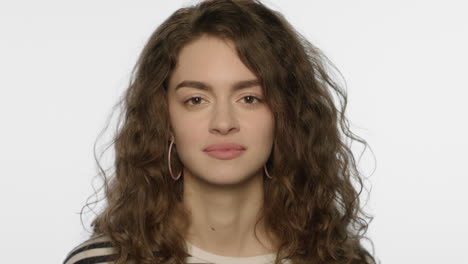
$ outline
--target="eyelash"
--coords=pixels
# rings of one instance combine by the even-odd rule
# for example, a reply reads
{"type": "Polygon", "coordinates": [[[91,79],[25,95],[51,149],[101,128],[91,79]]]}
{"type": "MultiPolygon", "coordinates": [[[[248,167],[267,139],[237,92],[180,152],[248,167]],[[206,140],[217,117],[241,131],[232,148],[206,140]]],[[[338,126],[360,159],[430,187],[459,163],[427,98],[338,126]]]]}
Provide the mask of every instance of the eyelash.
{"type": "MultiPolygon", "coordinates": [[[[193,97],[192,97],[184,101],[184,104],[187,104],[195,98],[200,98],[201,100],[205,100],[199,96],[195,96],[193,97]]],[[[260,104],[263,100],[253,95],[247,95],[242,98],[251,97],[257,100],[260,104]]],[[[190,104],[192,105],[188,105],[191,106],[195,106],[199,104],[190,104]]],[[[248,103],[248,105],[253,105],[256,103],[248,103]]]]}

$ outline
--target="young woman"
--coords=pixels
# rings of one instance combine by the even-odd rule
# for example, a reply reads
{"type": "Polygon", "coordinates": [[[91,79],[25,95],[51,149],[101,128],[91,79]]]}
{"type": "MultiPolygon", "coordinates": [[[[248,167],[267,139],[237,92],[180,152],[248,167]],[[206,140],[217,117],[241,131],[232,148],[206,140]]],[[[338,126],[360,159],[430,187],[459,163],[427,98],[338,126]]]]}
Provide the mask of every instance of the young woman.
{"type": "Polygon", "coordinates": [[[202,2],[192,7],[179,9],[164,22],[151,36],[137,63],[132,81],[123,100],[124,113],[122,125],[114,139],[116,157],[114,174],[106,183],[106,207],[93,222],[93,235],[69,253],[63,263],[227,263],[373,263],[372,258],[361,243],[368,225],[360,208],[359,195],[353,184],[363,186],[352,153],[344,143],[344,136],[365,143],[349,131],[344,113],[347,96],[327,73],[325,57],[295,30],[281,15],[255,0],[216,0],[202,2]],[[345,102],[342,109],[337,108],[331,93],[336,92],[345,102]]]}

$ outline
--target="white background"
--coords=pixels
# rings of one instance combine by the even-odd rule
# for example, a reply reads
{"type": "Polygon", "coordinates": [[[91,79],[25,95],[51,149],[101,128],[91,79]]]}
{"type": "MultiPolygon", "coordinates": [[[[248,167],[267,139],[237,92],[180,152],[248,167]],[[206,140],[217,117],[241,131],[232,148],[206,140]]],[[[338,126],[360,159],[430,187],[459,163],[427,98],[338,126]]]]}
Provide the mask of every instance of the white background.
{"type": "MultiPolygon", "coordinates": [[[[367,1],[278,1],[272,0],[264,3],[284,14],[295,27],[328,55],[346,78],[348,93],[348,117],[353,131],[368,141],[376,158],[367,150],[359,165],[370,177],[372,190],[366,210],[375,216],[368,233],[374,242],[377,256],[384,263],[468,263],[467,196],[467,118],[468,6],[466,1],[425,1],[419,0],[367,1]]],[[[1,180],[0,255],[3,263],[61,263],[68,251],[89,235],[81,225],[79,213],[87,198],[93,193],[92,180],[97,172],[93,155],[93,145],[119,96],[126,87],[131,70],[142,47],[154,29],[176,9],[197,1],[29,1],[0,1],[0,170],[1,180]]],[[[88,213],[84,224],[89,224],[92,214],[88,213]]]]}

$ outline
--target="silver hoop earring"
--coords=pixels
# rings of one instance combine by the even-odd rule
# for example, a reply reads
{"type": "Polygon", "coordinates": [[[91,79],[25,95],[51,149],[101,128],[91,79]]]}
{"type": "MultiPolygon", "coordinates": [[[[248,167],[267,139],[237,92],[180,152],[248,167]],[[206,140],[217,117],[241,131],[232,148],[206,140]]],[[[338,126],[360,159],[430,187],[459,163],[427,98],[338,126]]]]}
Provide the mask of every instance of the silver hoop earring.
{"type": "Polygon", "coordinates": [[[269,174],[266,167],[266,163],[264,166],[264,170],[267,176],[267,177],[271,179],[272,178],[269,174]]]}
{"type": "Polygon", "coordinates": [[[182,171],[179,173],[177,177],[174,177],[173,172],[172,174],[171,163],[171,152],[172,146],[174,142],[174,141],[171,140],[171,141],[168,153],[168,165],[170,174],[172,178],[176,181],[179,179],[182,173],[182,171]]]}

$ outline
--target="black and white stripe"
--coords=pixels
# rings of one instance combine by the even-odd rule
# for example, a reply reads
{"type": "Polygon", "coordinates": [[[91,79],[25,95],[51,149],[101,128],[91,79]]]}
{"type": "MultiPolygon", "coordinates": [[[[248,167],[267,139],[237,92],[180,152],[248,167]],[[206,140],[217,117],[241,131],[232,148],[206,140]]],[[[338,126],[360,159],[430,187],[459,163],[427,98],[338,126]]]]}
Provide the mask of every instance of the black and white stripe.
{"type": "Polygon", "coordinates": [[[66,258],[63,262],[63,264],[88,264],[107,263],[111,263],[116,257],[116,253],[109,240],[104,236],[99,236],[97,237],[93,237],[87,240],[76,247],[70,251],[66,258]]]}
{"type": "MultiPolygon", "coordinates": [[[[97,236],[89,239],[72,249],[63,262],[63,264],[112,264],[117,257],[116,252],[108,238],[104,236],[97,236]]],[[[215,264],[213,263],[207,262],[195,257],[191,256],[186,258],[186,264],[215,264]]]]}

